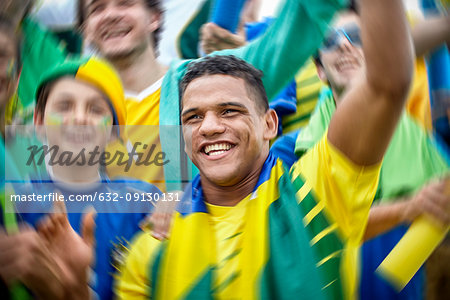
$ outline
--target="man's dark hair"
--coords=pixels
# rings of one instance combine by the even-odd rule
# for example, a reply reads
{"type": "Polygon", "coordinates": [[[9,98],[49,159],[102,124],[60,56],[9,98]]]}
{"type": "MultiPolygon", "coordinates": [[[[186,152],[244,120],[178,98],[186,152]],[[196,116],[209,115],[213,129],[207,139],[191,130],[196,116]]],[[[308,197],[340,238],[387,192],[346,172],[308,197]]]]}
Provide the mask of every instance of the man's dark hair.
{"type": "Polygon", "coordinates": [[[212,75],[226,75],[243,79],[245,82],[245,86],[250,97],[252,97],[255,101],[256,107],[265,112],[269,109],[268,100],[264,86],[262,82],[263,73],[262,72],[243,60],[231,55],[216,55],[212,56],[208,56],[194,61],[188,64],[186,73],[180,83],[180,90],[182,97],[187,87],[194,79],[205,76],[212,75]]]}
{"type": "MultiPolygon", "coordinates": [[[[163,14],[163,10],[161,0],[143,0],[147,8],[160,15],[160,26],[153,33],[153,43],[154,49],[157,49],[160,40],[160,36],[162,29],[163,14]]],[[[77,17],[78,28],[81,32],[87,17],[85,9],[85,4],[87,0],[79,0],[78,2],[77,17]]]]}

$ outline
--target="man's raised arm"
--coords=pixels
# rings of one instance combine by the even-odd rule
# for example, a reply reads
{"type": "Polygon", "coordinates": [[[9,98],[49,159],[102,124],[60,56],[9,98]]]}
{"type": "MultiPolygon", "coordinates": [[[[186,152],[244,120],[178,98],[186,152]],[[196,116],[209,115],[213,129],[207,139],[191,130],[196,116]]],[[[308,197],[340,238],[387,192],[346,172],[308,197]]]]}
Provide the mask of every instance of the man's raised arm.
{"type": "Polygon", "coordinates": [[[329,126],[328,140],[354,162],[360,165],[370,165],[381,161],[397,123],[407,96],[412,76],[413,62],[413,55],[412,44],[402,0],[360,0],[361,31],[363,50],[366,62],[365,74],[359,80],[343,98],[329,126]]]}

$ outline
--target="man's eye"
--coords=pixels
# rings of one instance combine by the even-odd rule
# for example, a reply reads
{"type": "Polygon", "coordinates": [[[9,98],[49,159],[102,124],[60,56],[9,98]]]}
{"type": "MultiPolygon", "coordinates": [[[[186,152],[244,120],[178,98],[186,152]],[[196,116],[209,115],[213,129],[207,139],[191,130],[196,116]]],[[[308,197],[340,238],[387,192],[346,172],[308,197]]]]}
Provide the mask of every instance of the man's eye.
{"type": "Polygon", "coordinates": [[[119,5],[126,6],[130,6],[134,5],[136,1],[134,0],[123,0],[119,2],[119,5]]]}
{"type": "Polygon", "coordinates": [[[194,122],[200,119],[201,117],[199,115],[193,114],[195,115],[190,115],[184,118],[184,123],[193,122],[194,122]]]}
{"type": "Polygon", "coordinates": [[[231,114],[239,112],[237,111],[239,110],[231,109],[225,109],[223,113],[224,114],[231,114]]]}
{"type": "Polygon", "coordinates": [[[97,5],[93,5],[89,7],[88,11],[88,15],[89,15],[100,12],[101,11],[102,11],[105,6],[104,4],[95,4],[97,5]]]}
{"type": "Polygon", "coordinates": [[[200,116],[198,115],[192,115],[188,117],[187,120],[191,120],[200,119],[200,116]]]}

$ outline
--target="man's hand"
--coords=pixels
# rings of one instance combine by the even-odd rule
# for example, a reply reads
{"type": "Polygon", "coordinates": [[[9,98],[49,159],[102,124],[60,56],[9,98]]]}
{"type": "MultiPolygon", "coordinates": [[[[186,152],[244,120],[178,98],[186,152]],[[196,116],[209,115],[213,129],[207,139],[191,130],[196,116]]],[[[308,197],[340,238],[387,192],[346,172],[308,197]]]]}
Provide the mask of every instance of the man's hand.
{"type": "Polygon", "coordinates": [[[64,277],[66,296],[72,299],[86,299],[89,297],[88,281],[88,270],[94,259],[95,229],[95,211],[88,212],[83,215],[81,227],[81,236],[76,233],[71,226],[68,220],[66,211],[63,203],[58,202],[55,206],[56,212],[46,217],[42,223],[38,226],[38,230],[48,248],[61,269],[64,277]]]}
{"type": "Polygon", "coordinates": [[[211,52],[227,49],[232,49],[240,47],[246,45],[245,33],[241,29],[238,34],[234,34],[227,30],[222,28],[214,23],[207,23],[202,26],[200,30],[201,40],[201,46],[203,50],[206,54],[213,53],[211,52]]]}
{"type": "Polygon", "coordinates": [[[37,232],[29,227],[22,226],[19,233],[11,235],[7,235],[2,229],[0,232],[0,276],[5,283],[10,285],[16,282],[21,282],[33,292],[39,298],[64,299],[64,289],[63,274],[62,270],[53,257],[51,252],[37,232]]]}
{"type": "Polygon", "coordinates": [[[443,179],[439,181],[432,182],[426,185],[417,193],[405,199],[395,199],[392,203],[375,205],[371,208],[369,218],[364,237],[364,240],[368,240],[385,232],[401,224],[413,222],[417,217],[423,214],[429,215],[433,219],[448,226],[450,219],[450,179],[443,179]]]}
{"type": "Polygon", "coordinates": [[[427,214],[445,225],[450,224],[450,195],[447,190],[449,189],[450,179],[444,179],[437,182],[433,182],[423,187],[420,191],[410,198],[403,212],[403,220],[411,222],[419,216],[423,214],[427,214]]]}
{"type": "Polygon", "coordinates": [[[88,276],[87,271],[93,259],[94,231],[95,224],[94,219],[94,212],[87,213],[83,216],[82,225],[82,238],[75,232],[68,221],[64,204],[59,203],[55,205],[57,212],[46,217],[38,227],[39,233],[27,226],[22,226],[18,234],[8,235],[0,229],[0,277],[9,285],[19,281],[30,289],[37,298],[48,299],[89,299],[89,291],[87,283],[88,276]]]}
{"type": "MultiPolygon", "coordinates": [[[[151,235],[156,239],[161,240],[169,238],[170,227],[171,228],[172,217],[176,207],[179,202],[177,201],[158,201],[155,207],[155,211],[142,222],[141,221],[140,227],[144,230],[148,227],[151,231],[151,235]]],[[[176,199],[182,199],[183,192],[179,191],[175,191],[178,195],[176,199]]]]}

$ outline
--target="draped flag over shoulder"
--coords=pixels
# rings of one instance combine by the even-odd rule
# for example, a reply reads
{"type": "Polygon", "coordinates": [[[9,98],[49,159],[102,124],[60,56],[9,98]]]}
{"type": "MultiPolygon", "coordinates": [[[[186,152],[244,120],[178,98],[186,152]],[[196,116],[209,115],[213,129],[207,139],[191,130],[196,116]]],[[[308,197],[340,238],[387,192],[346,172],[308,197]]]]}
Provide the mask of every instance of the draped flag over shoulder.
{"type": "Polygon", "coordinates": [[[316,204],[311,192],[296,201],[296,193],[304,185],[299,176],[294,184],[280,162],[270,155],[266,161],[254,192],[239,203],[247,206],[243,217],[244,223],[241,229],[236,232],[230,232],[231,236],[224,236],[225,240],[240,239],[239,247],[225,259],[237,256],[238,266],[233,275],[220,282],[216,272],[227,262],[217,261],[216,235],[209,219],[207,205],[204,201],[199,176],[192,182],[192,193],[183,202],[193,204],[184,209],[179,209],[172,228],[171,238],[161,248],[152,265],[150,272],[152,279],[152,299],[210,299],[223,296],[229,286],[233,286],[233,296],[245,299],[267,298],[288,299],[299,297],[307,299],[322,299],[327,296],[336,299],[342,299],[342,290],[339,279],[339,261],[327,262],[330,253],[339,253],[342,243],[333,236],[328,240],[313,244],[311,237],[329,225],[326,218],[319,213],[319,217],[305,227],[303,219],[316,204]],[[240,277],[239,285],[232,285],[236,277],[240,277]]]}

